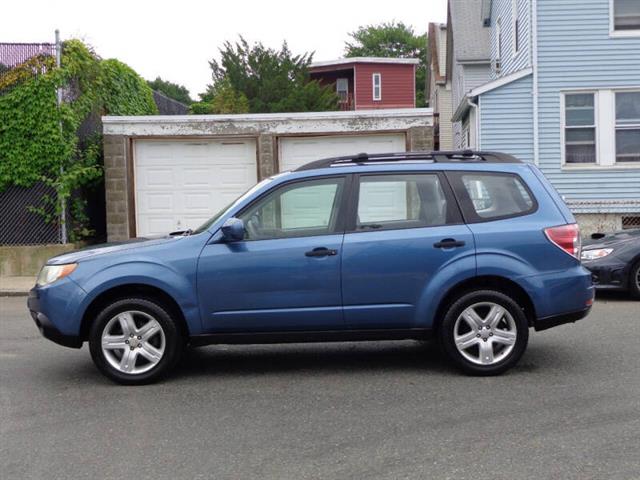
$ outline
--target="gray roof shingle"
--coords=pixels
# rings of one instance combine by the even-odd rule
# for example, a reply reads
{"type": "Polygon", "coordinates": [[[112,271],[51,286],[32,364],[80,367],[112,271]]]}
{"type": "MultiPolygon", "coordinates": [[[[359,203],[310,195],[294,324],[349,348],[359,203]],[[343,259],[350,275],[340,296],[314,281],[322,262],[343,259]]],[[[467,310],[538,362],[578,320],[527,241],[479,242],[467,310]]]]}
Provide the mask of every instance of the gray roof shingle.
{"type": "Polygon", "coordinates": [[[482,13],[482,0],[449,0],[450,17],[452,25],[453,41],[457,61],[478,61],[490,59],[490,29],[483,26],[482,13]]]}

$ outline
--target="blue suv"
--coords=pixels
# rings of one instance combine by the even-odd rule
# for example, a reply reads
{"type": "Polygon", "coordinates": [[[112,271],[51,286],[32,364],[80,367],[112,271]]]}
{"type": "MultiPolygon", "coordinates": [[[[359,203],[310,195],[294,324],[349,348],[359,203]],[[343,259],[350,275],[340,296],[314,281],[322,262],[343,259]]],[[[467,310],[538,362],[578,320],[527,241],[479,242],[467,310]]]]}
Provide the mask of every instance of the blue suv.
{"type": "Polygon", "coordinates": [[[150,383],[170,371],[186,347],[213,344],[240,344],[437,338],[450,359],[465,372],[477,375],[496,375],[516,364],[526,348],[530,327],[541,330],[580,319],[588,314],[595,296],[590,273],[580,265],[580,234],[573,215],[538,169],[499,152],[447,152],[359,155],[317,161],[264,180],[196,230],[177,232],[158,239],[141,239],[64,254],[47,261],[27,302],[32,316],[44,336],[60,344],[78,348],[87,340],[97,369],[118,383],[133,384],[150,383]]]}

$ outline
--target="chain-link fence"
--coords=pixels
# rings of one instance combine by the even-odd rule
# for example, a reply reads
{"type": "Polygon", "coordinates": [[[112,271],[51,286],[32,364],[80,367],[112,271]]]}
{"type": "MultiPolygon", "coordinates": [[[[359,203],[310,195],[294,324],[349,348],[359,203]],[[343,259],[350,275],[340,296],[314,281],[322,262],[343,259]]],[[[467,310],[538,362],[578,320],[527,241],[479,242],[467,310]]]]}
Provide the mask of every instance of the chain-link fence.
{"type": "MultiPolygon", "coordinates": [[[[55,209],[56,194],[52,188],[42,183],[37,183],[29,188],[11,186],[0,192],[0,246],[38,245],[64,242],[63,227],[55,209]]],[[[58,46],[53,43],[0,43],[0,85],[6,85],[0,92],[0,96],[11,91],[13,84],[12,76],[14,69],[35,57],[44,56],[55,57],[58,46]]],[[[30,160],[25,158],[25,163],[30,160]]],[[[38,74],[34,70],[33,75],[38,74]]]]}

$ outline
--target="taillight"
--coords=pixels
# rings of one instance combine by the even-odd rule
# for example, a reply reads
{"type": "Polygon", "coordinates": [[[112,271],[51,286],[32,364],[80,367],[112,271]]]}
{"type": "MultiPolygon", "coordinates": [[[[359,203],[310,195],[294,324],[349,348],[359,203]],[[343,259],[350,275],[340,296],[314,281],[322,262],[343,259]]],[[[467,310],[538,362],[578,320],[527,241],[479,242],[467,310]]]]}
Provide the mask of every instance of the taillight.
{"type": "Polygon", "coordinates": [[[581,245],[580,230],[578,224],[568,224],[565,225],[547,228],[544,231],[548,239],[554,244],[567,253],[579,260],[581,251],[581,245]]]}

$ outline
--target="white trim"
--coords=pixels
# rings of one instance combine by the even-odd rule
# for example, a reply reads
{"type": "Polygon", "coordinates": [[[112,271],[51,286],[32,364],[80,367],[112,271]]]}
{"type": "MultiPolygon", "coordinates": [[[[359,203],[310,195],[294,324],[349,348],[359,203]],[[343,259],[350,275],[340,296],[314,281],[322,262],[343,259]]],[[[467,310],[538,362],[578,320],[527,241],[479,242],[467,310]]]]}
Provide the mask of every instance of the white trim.
{"type": "Polygon", "coordinates": [[[502,33],[503,35],[502,28],[502,18],[498,17],[496,24],[496,56],[495,60],[497,64],[499,61],[501,65],[502,62],[502,33]]]}
{"type": "Polygon", "coordinates": [[[533,110],[533,146],[534,164],[539,166],[539,142],[540,138],[539,123],[539,89],[538,66],[538,43],[537,20],[537,0],[532,0],[531,5],[531,22],[530,26],[531,34],[531,41],[532,45],[531,60],[533,76],[532,78],[533,88],[532,96],[533,110]]]}
{"type": "Polygon", "coordinates": [[[505,76],[504,76],[480,86],[470,91],[468,95],[472,97],[484,94],[488,92],[518,80],[532,74],[533,68],[529,67],[505,76]]]}
{"type": "MultiPolygon", "coordinates": [[[[560,90],[560,122],[561,130],[560,134],[561,164],[561,168],[584,168],[584,166],[601,166],[600,137],[600,133],[601,129],[599,125],[599,92],[597,89],[585,90],[560,90]],[[566,163],[566,156],[566,95],[573,95],[585,94],[593,94],[594,98],[594,125],[581,127],[584,128],[594,128],[595,156],[595,163],[591,164],[587,163],[566,163]]],[[[580,128],[578,125],[574,128],[580,128]]]]}
{"type": "Polygon", "coordinates": [[[416,65],[420,63],[420,59],[410,58],[398,58],[376,57],[351,57],[349,58],[344,58],[326,61],[313,62],[309,66],[309,68],[316,68],[329,66],[350,64],[357,63],[367,63],[390,64],[395,64],[416,65]]]}
{"type": "Polygon", "coordinates": [[[382,77],[380,72],[376,72],[372,73],[372,100],[375,101],[381,101],[382,99],[382,77]],[[376,95],[376,79],[378,79],[378,86],[377,84],[378,91],[378,95],[376,95]]]}
{"type": "Polygon", "coordinates": [[[102,117],[104,135],[151,136],[192,136],[196,137],[231,136],[254,136],[263,134],[282,135],[290,134],[359,132],[378,130],[383,131],[403,130],[416,126],[433,126],[433,109],[429,108],[401,109],[380,109],[347,111],[225,115],[125,116],[108,116],[102,117]]]}
{"type": "Polygon", "coordinates": [[[640,29],[632,30],[615,30],[615,0],[609,0],[609,36],[613,38],[635,38],[640,37],[640,29]]]}

